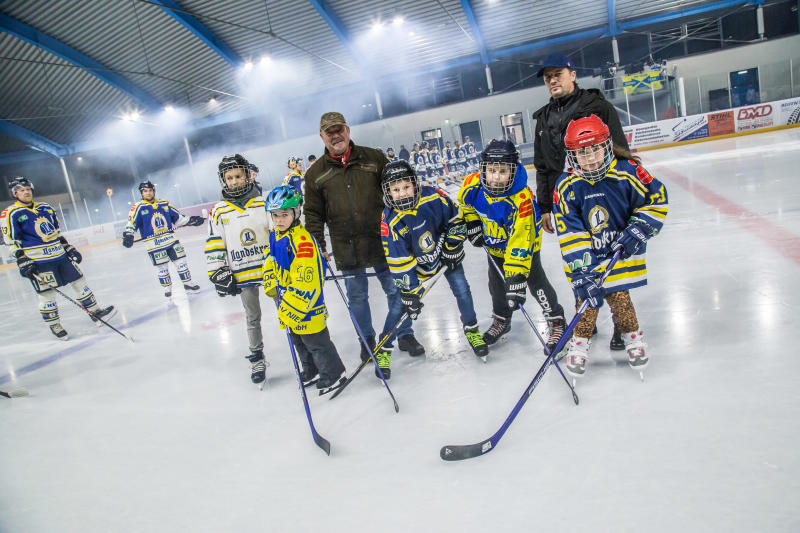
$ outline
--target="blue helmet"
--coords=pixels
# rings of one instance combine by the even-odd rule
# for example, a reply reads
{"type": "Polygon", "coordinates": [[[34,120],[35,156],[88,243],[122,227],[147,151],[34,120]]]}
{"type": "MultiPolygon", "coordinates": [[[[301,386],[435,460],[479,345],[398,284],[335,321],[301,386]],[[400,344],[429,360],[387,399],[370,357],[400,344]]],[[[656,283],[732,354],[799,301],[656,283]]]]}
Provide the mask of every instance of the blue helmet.
{"type": "Polygon", "coordinates": [[[295,220],[299,219],[303,202],[303,196],[293,187],[289,185],[282,185],[275,188],[267,195],[266,199],[265,208],[267,212],[277,211],[284,209],[291,209],[295,220]]]}

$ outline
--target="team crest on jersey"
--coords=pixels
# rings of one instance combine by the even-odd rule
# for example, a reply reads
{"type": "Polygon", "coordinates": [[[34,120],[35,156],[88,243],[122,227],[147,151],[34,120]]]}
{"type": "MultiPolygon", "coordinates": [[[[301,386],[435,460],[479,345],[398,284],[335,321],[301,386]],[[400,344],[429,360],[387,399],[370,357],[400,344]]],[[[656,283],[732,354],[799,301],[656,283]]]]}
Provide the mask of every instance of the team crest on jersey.
{"type": "Polygon", "coordinates": [[[166,218],[161,214],[157,212],[154,212],[151,219],[151,224],[156,235],[164,233],[168,231],[168,224],[166,218]]]}
{"type": "Polygon", "coordinates": [[[609,213],[603,206],[597,205],[589,210],[588,218],[590,229],[593,234],[597,234],[609,225],[609,213]]]}
{"type": "Polygon", "coordinates": [[[34,222],[34,227],[35,231],[42,241],[47,242],[54,240],[58,237],[55,226],[45,217],[38,217],[34,222]]]}
{"type": "Polygon", "coordinates": [[[434,249],[436,243],[434,240],[430,231],[427,231],[419,237],[418,243],[420,248],[422,252],[427,253],[434,249]]]}
{"type": "Polygon", "coordinates": [[[240,241],[243,246],[247,246],[252,245],[256,243],[256,232],[249,228],[244,228],[240,233],[240,241]]]}

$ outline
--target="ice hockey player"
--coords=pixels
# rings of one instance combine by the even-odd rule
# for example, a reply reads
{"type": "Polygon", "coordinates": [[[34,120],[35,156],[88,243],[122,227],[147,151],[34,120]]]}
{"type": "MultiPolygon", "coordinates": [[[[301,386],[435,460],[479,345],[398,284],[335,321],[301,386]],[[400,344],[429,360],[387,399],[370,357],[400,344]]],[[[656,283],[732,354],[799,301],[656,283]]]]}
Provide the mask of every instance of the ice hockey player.
{"type": "Polygon", "coordinates": [[[303,171],[302,158],[290,157],[288,161],[288,166],[290,169],[283,181],[283,185],[290,185],[302,195],[304,194],[304,185],[305,183],[303,171]]]}
{"type": "Polygon", "coordinates": [[[464,178],[468,175],[467,168],[467,162],[466,151],[463,146],[460,145],[459,141],[455,141],[455,145],[453,150],[456,160],[456,171],[459,177],[460,178],[464,178]]]}
{"type": "Polygon", "coordinates": [[[386,156],[387,158],[390,162],[395,161],[399,159],[395,153],[393,147],[388,147],[386,152],[386,156]]]}
{"type": "Polygon", "coordinates": [[[92,291],[88,286],[82,273],[76,265],[82,261],[82,255],[60,233],[60,225],[54,209],[46,203],[33,201],[33,184],[25,177],[13,177],[9,183],[10,193],[16,201],[0,214],[0,228],[5,242],[15,257],[21,276],[29,279],[38,295],[40,314],[54,335],[59,339],[68,340],[68,334],[60,323],[55,291],[51,289],[70,284],[79,303],[92,314],[92,320],[102,326],[98,318],[108,319],[116,313],[114,306],[99,307],[92,291]]]}
{"type": "Polygon", "coordinates": [[[175,235],[174,229],[181,226],[201,226],[205,219],[200,216],[188,217],[182,214],[166,200],[160,200],[155,197],[155,186],[149,180],[139,183],[139,189],[142,200],[133,205],[129,213],[128,222],[123,232],[122,245],[129,249],[134,244],[134,234],[137,230],[147,246],[147,252],[157,272],[158,280],[164,290],[164,295],[169,299],[172,295],[172,282],[168,266],[170,261],[175,262],[179,277],[187,293],[193,293],[201,290],[197,284],[193,283],[186,258],[185,249],[175,235]]]}
{"type": "Polygon", "coordinates": [[[468,172],[472,173],[478,171],[478,154],[475,147],[475,144],[471,141],[469,136],[465,136],[464,139],[463,149],[465,150],[466,154],[466,161],[468,172]]]}
{"type": "Polygon", "coordinates": [[[668,211],[668,200],[665,186],[640,165],[640,160],[628,151],[613,144],[608,127],[597,115],[570,121],[564,139],[570,171],[564,173],[557,182],[553,200],[556,226],[567,277],[579,302],[587,299],[589,307],[576,325],[569,346],[566,369],[574,377],[581,377],[585,373],[592,333],[603,300],[607,301],[623,338],[630,366],[641,374],[649,362],[643,332],[640,328],[629,290],[646,284],[645,242],[661,230],[668,211]],[[605,262],[620,248],[622,256],[601,288],[597,282],[605,269],[605,262]]]}
{"type": "Polygon", "coordinates": [[[290,337],[302,365],[301,380],[306,387],[315,381],[320,396],[337,388],[346,380],[345,368],[331,339],[326,324],[328,314],[324,301],[323,288],[326,266],[318,243],[299,221],[303,197],[293,187],[282,185],[272,190],[266,197],[266,210],[271,216],[273,226],[263,267],[264,292],[270,297],[279,299],[278,318],[282,328],[288,328],[290,337]]]}
{"type": "Polygon", "coordinates": [[[554,348],[565,328],[564,311],[541,265],[540,252],[542,235],[540,214],[533,194],[527,185],[527,174],[524,166],[519,163],[517,150],[509,140],[492,140],[482,153],[481,171],[466,177],[459,194],[459,200],[467,227],[467,238],[477,247],[485,246],[494,262],[504,273],[504,278],[500,277],[494,265],[489,264],[488,272],[494,319],[493,323],[483,336],[485,342],[490,346],[510,330],[512,312],[526,300],[526,288],[529,288],[542,310],[548,325],[546,341],[548,350],[554,348]]]}
{"type": "MultiPolygon", "coordinates": [[[[386,164],[381,177],[385,208],[382,215],[381,234],[386,257],[396,285],[400,288],[404,310],[413,320],[419,316],[423,304],[420,298],[423,287],[420,282],[429,279],[441,268],[447,268],[444,275],[456,299],[463,328],[468,342],[476,355],[484,359],[488,353],[488,348],[479,330],[470,288],[461,263],[465,255],[463,246],[466,235],[466,226],[455,203],[441,190],[423,185],[411,166],[405,160],[386,164]]],[[[382,361],[380,352],[377,357],[384,375],[388,377],[388,363],[382,361]]],[[[391,361],[391,348],[386,348],[383,358],[391,361]]]]}
{"type": "Polygon", "coordinates": [[[208,221],[209,235],[206,242],[205,251],[208,275],[219,296],[240,295],[245,312],[250,353],[247,358],[251,363],[251,380],[257,384],[264,381],[266,365],[264,360],[259,295],[262,283],[263,254],[268,241],[270,227],[264,200],[252,179],[249,162],[239,153],[223,157],[218,167],[218,175],[222,188],[222,200],[215,204],[208,221]]]}

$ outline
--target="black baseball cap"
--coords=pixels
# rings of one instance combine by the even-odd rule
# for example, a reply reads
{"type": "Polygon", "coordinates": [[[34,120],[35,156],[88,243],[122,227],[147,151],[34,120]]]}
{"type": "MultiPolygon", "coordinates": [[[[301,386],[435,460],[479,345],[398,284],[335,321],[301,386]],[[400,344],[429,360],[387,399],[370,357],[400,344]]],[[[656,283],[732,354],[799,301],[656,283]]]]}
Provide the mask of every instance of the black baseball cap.
{"type": "Polygon", "coordinates": [[[561,54],[554,53],[547,56],[544,60],[541,68],[537,73],[537,77],[542,77],[543,73],[546,68],[568,68],[571,70],[575,70],[574,64],[568,56],[561,54]]]}

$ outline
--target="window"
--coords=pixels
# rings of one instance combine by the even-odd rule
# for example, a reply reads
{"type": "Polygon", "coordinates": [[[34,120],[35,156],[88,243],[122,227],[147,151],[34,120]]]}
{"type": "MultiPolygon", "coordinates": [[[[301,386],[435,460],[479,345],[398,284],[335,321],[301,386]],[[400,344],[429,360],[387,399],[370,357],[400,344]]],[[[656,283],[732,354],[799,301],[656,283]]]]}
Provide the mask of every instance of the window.
{"type": "Polygon", "coordinates": [[[504,139],[509,140],[516,145],[526,142],[522,115],[521,111],[516,113],[501,116],[500,118],[504,139]]]}
{"type": "Polygon", "coordinates": [[[441,150],[443,149],[444,145],[442,138],[442,132],[440,128],[435,129],[427,130],[421,132],[422,140],[428,143],[429,147],[433,146],[435,144],[441,150]]]}

